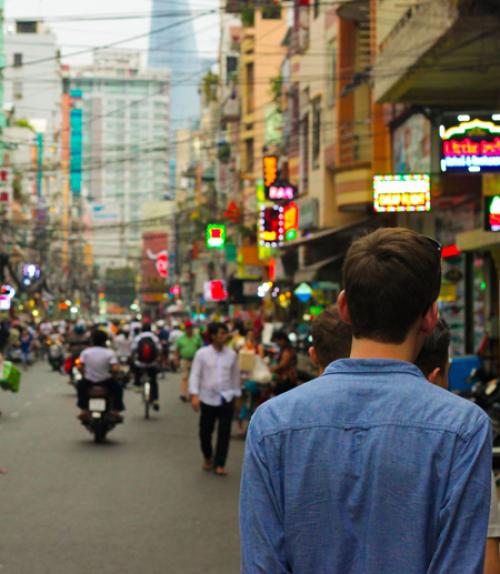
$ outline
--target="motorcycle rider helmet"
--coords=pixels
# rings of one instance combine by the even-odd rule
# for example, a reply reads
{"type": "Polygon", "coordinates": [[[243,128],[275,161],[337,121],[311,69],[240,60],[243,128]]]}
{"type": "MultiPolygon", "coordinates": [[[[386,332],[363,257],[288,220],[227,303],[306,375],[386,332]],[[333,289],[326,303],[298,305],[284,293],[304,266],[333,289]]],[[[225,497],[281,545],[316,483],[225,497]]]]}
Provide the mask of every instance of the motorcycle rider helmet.
{"type": "Polygon", "coordinates": [[[77,335],[81,335],[85,334],[86,330],[85,324],[81,323],[77,323],[74,328],[74,333],[77,335]]]}

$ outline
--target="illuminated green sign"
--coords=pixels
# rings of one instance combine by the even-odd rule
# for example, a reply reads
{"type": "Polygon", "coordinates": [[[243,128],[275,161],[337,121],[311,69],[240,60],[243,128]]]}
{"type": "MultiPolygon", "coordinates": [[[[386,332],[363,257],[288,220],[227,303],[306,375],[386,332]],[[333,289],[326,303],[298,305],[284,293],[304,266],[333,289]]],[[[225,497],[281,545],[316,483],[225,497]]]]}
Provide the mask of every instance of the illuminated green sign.
{"type": "Polygon", "coordinates": [[[226,242],[226,226],[222,224],[208,224],[206,230],[206,244],[207,248],[212,249],[224,249],[226,242]]]}

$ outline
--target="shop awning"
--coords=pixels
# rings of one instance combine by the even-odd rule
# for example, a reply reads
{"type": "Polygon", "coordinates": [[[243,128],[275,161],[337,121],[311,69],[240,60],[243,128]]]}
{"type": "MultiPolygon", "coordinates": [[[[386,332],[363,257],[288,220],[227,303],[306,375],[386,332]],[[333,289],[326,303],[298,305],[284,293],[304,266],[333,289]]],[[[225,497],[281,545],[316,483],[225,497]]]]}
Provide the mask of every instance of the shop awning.
{"type": "Polygon", "coordinates": [[[347,231],[354,229],[352,228],[360,227],[371,222],[373,226],[373,218],[368,219],[364,219],[360,221],[353,222],[347,225],[341,227],[326,229],[319,231],[292,241],[287,242],[282,245],[280,249],[288,249],[329,237],[347,231]]]}
{"type": "Polygon", "coordinates": [[[303,267],[297,271],[294,275],[294,283],[311,282],[315,280],[318,271],[324,267],[330,264],[341,261],[345,253],[341,253],[324,259],[311,265],[303,267]]]}
{"type": "Polygon", "coordinates": [[[457,234],[456,240],[457,246],[460,251],[484,251],[493,248],[500,248],[500,233],[486,231],[482,229],[475,229],[457,234]]]}

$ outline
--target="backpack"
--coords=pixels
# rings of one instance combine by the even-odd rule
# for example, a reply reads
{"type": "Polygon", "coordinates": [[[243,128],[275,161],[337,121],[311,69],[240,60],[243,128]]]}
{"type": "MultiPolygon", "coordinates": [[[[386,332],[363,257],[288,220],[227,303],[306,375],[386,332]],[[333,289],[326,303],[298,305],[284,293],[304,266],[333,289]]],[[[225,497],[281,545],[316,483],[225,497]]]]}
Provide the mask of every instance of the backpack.
{"type": "Polygon", "coordinates": [[[141,363],[150,364],[154,363],[158,356],[158,350],[156,344],[151,336],[147,336],[142,338],[141,338],[138,344],[138,349],[137,351],[138,359],[141,363]]]}

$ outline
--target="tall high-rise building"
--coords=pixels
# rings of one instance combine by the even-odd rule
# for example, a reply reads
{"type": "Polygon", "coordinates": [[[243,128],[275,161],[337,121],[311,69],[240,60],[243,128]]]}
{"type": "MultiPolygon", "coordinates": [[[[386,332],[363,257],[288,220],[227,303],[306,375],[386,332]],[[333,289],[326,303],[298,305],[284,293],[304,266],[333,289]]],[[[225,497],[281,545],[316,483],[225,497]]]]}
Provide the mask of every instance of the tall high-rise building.
{"type": "Polygon", "coordinates": [[[92,244],[98,255],[101,268],[122,266],[141,249],[143,209],[145,203],[169,199],[169,76],[167,71],[141,68],[140,52],[108,49],[96,52],[93,65],[72,68],[68,71],[70,95],[81,110],[82,153],[81,195],[84,201],[90,205],[93,228],[92,244]]]}
{"type": "Polygon", "coordinates": [[[193,120],[198,118],[200,106],[199,102],[198,87],[201,65],[198,55],[195,33],[188,0],[183,3],[176,0],[153,0],[152,5],[151,29],[148,64],[150,68],[169,70],[171,79],[171,102],[170,117],[172,133],[177,129],[184,127],[189,127],[193,120]]]}

